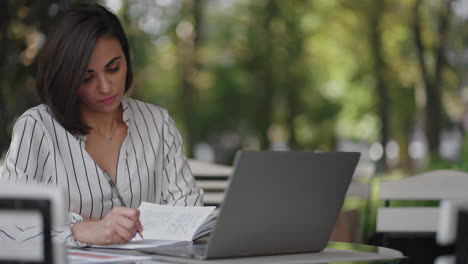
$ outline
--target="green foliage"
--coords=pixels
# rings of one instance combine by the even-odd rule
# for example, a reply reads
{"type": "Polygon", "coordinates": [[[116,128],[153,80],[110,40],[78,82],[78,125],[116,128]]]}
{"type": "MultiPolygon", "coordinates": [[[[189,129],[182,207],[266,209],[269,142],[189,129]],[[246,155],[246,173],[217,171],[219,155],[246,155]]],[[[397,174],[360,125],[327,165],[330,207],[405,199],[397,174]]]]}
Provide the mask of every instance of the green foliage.
{"type": "MultiPolygon", "coordinates": [[[[373,143],[381,140],[384,123],[379,110],[383,103],[388,111],[388,136],[407,149],[412,129],[423,120],[425,96],[414,42],[413,15],[414,0],[380,1],[367,0],[215,1],[176,1],[170,2],[123,0],[118,14],[128,34],[133,60],[135,79],[130,95],[168,109],[185,137],[195,139],[189,143],[208,142],[217,148],[224,148],[222,141],[224,133],[235,133],[241,140],[227,148],[230,152],[242,147],[268,149],[272,143],[284,142],[294,149],[334,150],[339,140],[373,143]],[[380,79],[388,91],[388,100],[384,102],[378,88],[380,79]],[[181,38],[180,32],[184,26],[191,32],[188,39],[181,38]],[[193,113],[187,114],[184,107],[187,101],[193,103],[193,113]],[[184,94],[184,77],[194,93],[184,94]],[[372,39],[380,41],[379,51],[372,50],[372,39]],[[381,59],[380,70],[376,70],[376,55],[381,59]]],[[[28,45],[28,40],[38,33],[46,37],[53,24],[53,10],[62,7],[54,1],[45,1],[40,5],[22,1],[3,1],[12,16],[5,16],[6,34],[0,45],[2,64],[0,100],[0,124],[8,128],[0,145],[2,152],[7,148],[9,130],[16,117],[39,100],[34,96],[34,77],[37,55],[28,66],[20,61],[28,45]]],[[[459,95],[461,66],[454,61],[447,60],[441,83],[445,117],[444,126],[460,123],[463,118],[464,103],[459,95]]],[[[442,3],[423,2],[421,9],[422,38],[428,63],[435,61],[433,51],[439,42],[438,20],[442,3]]],[[[465,40],[457,32],[466,31],[466,24],[456,22],[454,18],[448,37],[447,49],[461,55],[465,40]]],[[[429,168],[465,168],[466,147],[458,163],[440,161],[435,157],[429,168]]],[[[407,167],[412,164],[403,150],[401,166],[407,167]]],[[[232,160],[220,160],[228,164],[232,160]]]]}

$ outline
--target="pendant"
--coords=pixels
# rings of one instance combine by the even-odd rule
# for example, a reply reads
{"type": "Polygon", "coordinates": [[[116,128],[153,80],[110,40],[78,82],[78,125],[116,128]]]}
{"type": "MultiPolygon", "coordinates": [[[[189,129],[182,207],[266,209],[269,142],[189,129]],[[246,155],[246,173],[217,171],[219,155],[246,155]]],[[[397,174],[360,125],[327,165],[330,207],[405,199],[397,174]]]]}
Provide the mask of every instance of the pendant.
{"type": "Polygon", "coordinates": [[[112,138],[105,138],[107,143],[110,144],[112,143],[112,138]]]}

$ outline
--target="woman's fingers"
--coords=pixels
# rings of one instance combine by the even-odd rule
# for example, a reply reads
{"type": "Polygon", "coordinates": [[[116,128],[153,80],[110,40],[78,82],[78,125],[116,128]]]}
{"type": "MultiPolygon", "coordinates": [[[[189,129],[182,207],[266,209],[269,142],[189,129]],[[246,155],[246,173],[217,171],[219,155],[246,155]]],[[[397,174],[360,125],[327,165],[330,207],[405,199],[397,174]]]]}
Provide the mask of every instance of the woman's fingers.
{"type": "Polygon", "coordinates": [[[137,226],[137,230],[138,232],[142,232],[143,230],[143,229],[142,225],[140,221],[138,221],[137,226]]]}
{"type": "Polygon", "coordinates": [[[131,208],[125,207],[116,207],[110,212],[116,214],[121,215],[134,220],[134,221],[138,221],[140,213],[138,209],[131,208]]]}
{"type": "Polygon", "coordinates": [[[135,235],[136,233],[136,229],[134,230],[130,230],[125,227],[121,225],[115,227],[115,233],[120,241],[122,241],[119,243],[126,243],[131,241],[135,235]]]}
{"type": "Polygon", "coordinates": [[[119,218],[118,216],[118,224],[122,227],[130,231],[131,232],[137,232],[138,226],[138,222],[136,222],[131,219],[129,219],[125,217],[120,216],[119,218]]]}
{"type": "Polygon", "coordinates": [[[105,219],[105,228],[108,232],[107,233],[107,237],[115,243],[122,243],[129,242],[133,238],[140,227],[139,222],[136,218],[138,214],[133,210],[125,210],[130,208],[115,208],[112,212],[107,215],[105,219]]]}
{"type": "Polygon", "coordinates": [[[140,213],[141,212],[137,209],[124,207],[115,207],[111,212],[112,214],[117,215],[123,216],[131,220],[136,223],[137,227],[137,231],[139,232],[143,231],[143,228],[139,219],[140,213]]]}

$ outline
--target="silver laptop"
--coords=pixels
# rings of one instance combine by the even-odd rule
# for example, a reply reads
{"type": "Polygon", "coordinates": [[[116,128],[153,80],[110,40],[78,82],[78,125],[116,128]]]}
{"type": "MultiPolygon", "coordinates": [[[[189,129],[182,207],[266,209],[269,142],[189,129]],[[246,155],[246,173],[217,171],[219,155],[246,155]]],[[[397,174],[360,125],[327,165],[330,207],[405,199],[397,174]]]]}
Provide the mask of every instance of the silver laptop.
{"type": "Polygon", "coordinates": [[[184,243],[141,250],[147,253],[175,256],[186,258],[207,259],[312,252],[317,252],[325,248],[344,200],[346,193],[361,153],[347,152],[240,152],[236,160],[235,170],[219,212],[214,230],[207,242],[184,243]]]}

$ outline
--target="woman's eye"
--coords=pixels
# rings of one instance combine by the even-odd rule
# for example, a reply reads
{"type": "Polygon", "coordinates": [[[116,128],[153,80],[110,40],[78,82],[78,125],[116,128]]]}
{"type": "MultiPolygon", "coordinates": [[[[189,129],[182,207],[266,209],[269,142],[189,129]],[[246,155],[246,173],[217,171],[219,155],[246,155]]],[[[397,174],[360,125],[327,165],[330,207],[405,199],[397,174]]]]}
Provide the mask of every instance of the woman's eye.
{"type": "Polygon", "coordinates": [[[119,66],[112,68],[108,69],[109,72],[115,72],[119,70],[121,68],[119,66]]]}
{"type": "Polygon", "coordinates": [[[90,76],[92,77],[88,77],[83,79],[83,83],[88,83],[86,82],[92,81],[90,80],[94,77],[90,76]]]}

